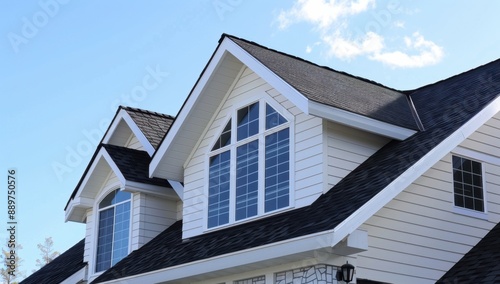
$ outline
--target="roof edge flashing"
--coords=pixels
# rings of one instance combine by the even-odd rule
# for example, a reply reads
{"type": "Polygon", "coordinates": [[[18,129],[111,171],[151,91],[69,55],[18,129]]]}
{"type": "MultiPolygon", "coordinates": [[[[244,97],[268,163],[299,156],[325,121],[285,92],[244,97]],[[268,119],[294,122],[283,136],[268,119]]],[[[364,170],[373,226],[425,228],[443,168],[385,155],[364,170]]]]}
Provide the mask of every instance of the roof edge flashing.
{"type": "Polygon", "coordinates": [[[399,140],[401,141],[406,139],[418,132],[415,130],[406,128],[371,118],[358,114],[337,108],[312,101],[309,101],[309,114],[317,116],[332,121],[369,132],[393,139],[399,140]]]}

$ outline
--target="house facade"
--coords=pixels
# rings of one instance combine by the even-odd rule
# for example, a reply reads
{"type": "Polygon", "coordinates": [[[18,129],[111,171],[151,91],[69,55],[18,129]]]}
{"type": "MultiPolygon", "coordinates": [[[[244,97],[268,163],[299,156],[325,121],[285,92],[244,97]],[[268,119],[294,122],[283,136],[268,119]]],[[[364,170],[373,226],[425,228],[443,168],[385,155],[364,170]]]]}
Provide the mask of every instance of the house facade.
{"type": "Polygon", "coordinates": [[[176,117],[125,107],[121,107],[66,206],[66,220],[85,223],[87,228],[79,277],[82,283],[346,283],[337,279],[337,270],[347,262],[355,266],[354,283],[432,283],[458,280],[442,277],[500,221],[500,64],[498,60],[431,85],[404,92],[303,60],[234,36],[223,35],[216,49],[176,117]]]}

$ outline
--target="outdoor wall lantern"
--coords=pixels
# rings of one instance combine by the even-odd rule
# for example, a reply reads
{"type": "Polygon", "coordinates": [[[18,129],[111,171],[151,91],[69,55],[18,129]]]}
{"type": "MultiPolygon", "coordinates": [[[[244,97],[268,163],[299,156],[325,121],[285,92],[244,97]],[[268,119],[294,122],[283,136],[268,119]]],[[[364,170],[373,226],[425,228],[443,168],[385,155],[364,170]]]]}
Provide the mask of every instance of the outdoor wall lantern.
{"type": "Polygon", "coordinates": [[[347,283],[351,282],[353,279],[354,271],[355,267],[352,265],[348,263],[348,260],[345,264],[340,267],[340,270],[338,270],[336,276],[337,280],[346,282],[347,283]]]}

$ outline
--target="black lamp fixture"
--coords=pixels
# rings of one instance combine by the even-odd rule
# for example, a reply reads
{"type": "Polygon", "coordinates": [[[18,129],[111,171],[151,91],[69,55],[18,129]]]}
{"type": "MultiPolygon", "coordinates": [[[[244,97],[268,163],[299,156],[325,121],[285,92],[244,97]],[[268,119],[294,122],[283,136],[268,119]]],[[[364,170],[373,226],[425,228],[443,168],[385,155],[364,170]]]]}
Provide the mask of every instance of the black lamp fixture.
{"type": "Polygon", "coordinates": [[[337,280],[347,282],[345,283],[350,283],[353,279],[354,271],[355,267],[352,265],[348,263],[348,260],[345,264],[340,267],[340,270],[338,270],[336,276],[337,280]]]}

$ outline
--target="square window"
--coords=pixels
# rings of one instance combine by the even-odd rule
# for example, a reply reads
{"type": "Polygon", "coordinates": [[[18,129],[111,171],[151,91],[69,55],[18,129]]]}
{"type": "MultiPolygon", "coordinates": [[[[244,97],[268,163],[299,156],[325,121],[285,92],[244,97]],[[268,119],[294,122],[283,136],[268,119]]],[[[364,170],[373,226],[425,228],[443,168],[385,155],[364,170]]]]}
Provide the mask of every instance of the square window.
{"type": "Polygon", "coordinates": [[[477,211],[484,212],[484,202],[482,178],[482,166],[480,162],[457,156],[452,156],[454,199],[455,206],[461,207],[477,211]]]}

